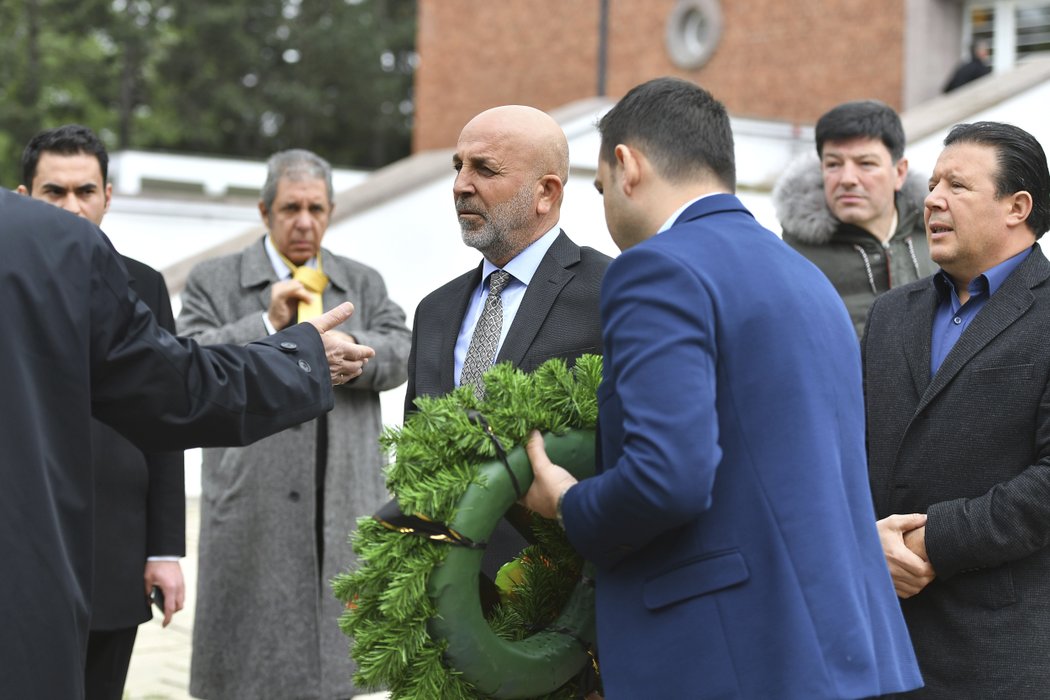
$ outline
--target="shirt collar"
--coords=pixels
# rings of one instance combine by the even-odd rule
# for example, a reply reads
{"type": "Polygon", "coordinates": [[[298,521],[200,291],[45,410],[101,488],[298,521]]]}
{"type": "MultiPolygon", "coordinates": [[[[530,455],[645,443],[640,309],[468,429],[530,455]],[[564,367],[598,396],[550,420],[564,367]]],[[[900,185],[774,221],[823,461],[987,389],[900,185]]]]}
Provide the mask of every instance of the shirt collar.
{"type": "MultiPolygon", "coordinates": [[[[970,295],[987,291],[988,296],[993,295],[1002,285],[1010,275],[1032,251],[1034,247],[1022,251],[1016,255],[990,268],[971,281],[969,287],[970,295]]],[[[935,283],[942,297],[955,287],[951,277],[941,268],[935,276],[935,283]]]]}
{"type": "Polygon", "coordinates": [[[482,280],[487,279],[490,274],[497,269],[502,269],[511,274],[513,278],[528,286],[543,258],[561,231],[557,223],[542,236],[527,247],[501,268],[497,267],[486,258],[483,263],[482,280]]]}

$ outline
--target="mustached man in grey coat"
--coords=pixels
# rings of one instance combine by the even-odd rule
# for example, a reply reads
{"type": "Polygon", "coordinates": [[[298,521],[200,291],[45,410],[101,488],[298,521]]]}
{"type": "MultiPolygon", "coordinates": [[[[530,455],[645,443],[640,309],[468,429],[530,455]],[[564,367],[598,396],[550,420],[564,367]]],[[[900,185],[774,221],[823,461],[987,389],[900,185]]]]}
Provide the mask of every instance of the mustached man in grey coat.
{"type": "Polygon", "coordinates": [[[295,697],[329,700],[354,696],[348,641],[336,624],[343,607],[330,592],[329,581],[354,561],[348,538],[358,517],[372,514],[387,500],[378,441],[381,425],[379,393],[404,383],[411,336],[402,309],[390,300],[379,272],[319,247],[332,211],[331,171],[326,161],[307,151],[286,151],[272,156],[259,208],[269,233],[239,253],[200,264],[189,276],[178,321],[179,331],[204,343],[253,341],[302,317],[318,294],[308,289],[319,282],[325,310],[349,299],[355,306],[354,316],[338,329],[376,351],[363,374],[335,393],[335,409],[327,416],[244,448],[205,450],[203,466],[198,590],[195,616],[190,691],[198,697],[226,700],[284,700],[295,697]]]}
{"type": "Polygon", "coordinates": [[[903,156],[905,140],[899,116],[884,103],[869,100],[841,104],[823,115],[816,124],[816,158],[808,154],[792,163],[777,182],[773,193],[774,205],[783,230],[783,239],[821,269],[833,284],[846,305],[860,338],[870,306],[877,294],[932,274],[935,269],[929,257],[922,216],[926,185],[924,179],[908,173],[908,162],[903,156]]]}

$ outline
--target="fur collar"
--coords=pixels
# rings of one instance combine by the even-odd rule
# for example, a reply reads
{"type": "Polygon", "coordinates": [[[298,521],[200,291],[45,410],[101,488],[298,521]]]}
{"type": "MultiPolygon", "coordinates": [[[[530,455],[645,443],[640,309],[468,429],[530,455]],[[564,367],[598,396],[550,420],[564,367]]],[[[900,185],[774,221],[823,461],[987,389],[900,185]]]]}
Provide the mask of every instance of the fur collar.
{"type": "MultiPolygon", "coordinates": [[[[826,205],[819,159],[813,151],[794,158],[778,180],[772,192],[773,204],[784,234],[800,242],[813,245],[828,244],[840,223],[833,215],[826,205]]],[[[897,198],[905,198],[904,208],[922,210],[923,202],[928,190],[927,179],[910,171],[897,198]]]]}

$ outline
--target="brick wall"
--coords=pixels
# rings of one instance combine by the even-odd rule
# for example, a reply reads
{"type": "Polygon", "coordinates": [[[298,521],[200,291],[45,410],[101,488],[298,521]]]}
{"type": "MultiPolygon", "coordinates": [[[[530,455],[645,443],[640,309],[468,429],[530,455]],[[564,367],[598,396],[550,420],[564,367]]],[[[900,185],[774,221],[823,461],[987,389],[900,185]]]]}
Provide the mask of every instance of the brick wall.
{"type": "MultiPolygon", "coordinates": [[[[664,40],[666,21],[677,0],[610,0],[607,94],[618,97],[639,82],[662,75],[676,75],[704,85],[737,116],[811,123],[832,105],[849,99],[877,98],[899,109],[902,105],[904,46],[904,0],[721,0],[724,28],[720,45],[708,63],[696,71],[676,69],[668,56],[664,40]]],[[[505,0],[483,3],[460,0],[419,0],[419,27],[417,45],[421,61],[416,77],[414,150],[453,146],[461,128],[472,116],[489,107],[509,103],[527,104],[547,110],[596,94],[600,0],[505,0]]]]}

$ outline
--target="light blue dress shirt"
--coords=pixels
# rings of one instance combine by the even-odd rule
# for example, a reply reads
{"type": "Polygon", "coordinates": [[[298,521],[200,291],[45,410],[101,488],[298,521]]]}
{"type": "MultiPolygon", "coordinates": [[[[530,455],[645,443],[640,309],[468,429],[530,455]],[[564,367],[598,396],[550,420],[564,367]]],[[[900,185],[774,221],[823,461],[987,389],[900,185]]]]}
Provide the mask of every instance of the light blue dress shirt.
{"type": "MultiPolygon", "coordinates": [[[[502,269],[510,274],[512,278],[501,293],[503,312],[503,320],[496,356],[502,347],[526,290],[542,260],[561,231],[557,224],[506,264],[502,269]]],[[[481,314],[488,291],[490,275],[499,268],[486,259],[483,263],[482,278],[472,295],[460,329],[454,353],[454,370],[455,384],[459,386],[463,363],[476,325],[481,314]]]]}

